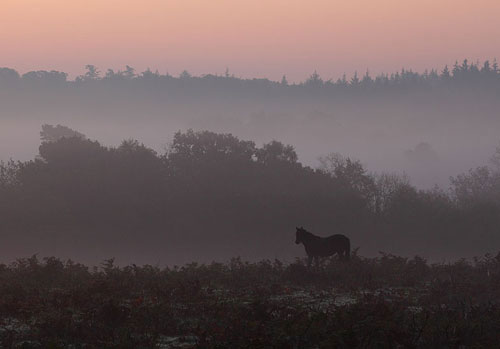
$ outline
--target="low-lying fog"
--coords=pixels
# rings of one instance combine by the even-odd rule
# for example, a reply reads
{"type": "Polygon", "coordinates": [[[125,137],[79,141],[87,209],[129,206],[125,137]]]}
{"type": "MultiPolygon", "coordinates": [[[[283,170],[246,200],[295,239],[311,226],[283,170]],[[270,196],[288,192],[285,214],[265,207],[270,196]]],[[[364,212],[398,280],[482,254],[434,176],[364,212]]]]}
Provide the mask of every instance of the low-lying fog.
{"type": "Polygon", "coordinates": [[[259,144],[275,139],[294,146],[302,163],[315,168],[318,164],[318,157],[333,152],[361,160],[369,171],[406,173],[418,188],[429,188],[437,184],[446,189],[449,177],[487,163],[499,141],[500,119],[494,117],[493,112],[485,110],[472,113],[444,111],[423,106],[415,109],[386,106],[373,109],[352,106],[339,108],[335,105],[327,106],[261,106],[257,104],[251,107],[238,105],[207,107],[176,106],[174,111],[166,109],[161,113],[128,113],[124,111],[120,116],[97,112],[93,115],[79,114],[52,116],[41,110],[39,114],[34,111],[29,115],[12,117],[0,111],[0,159],[30,160],[37,154],[40,142],[39,135],[42,123],[63,124],[79,131],[105,145],[118,145],[122,140],[133,138],[162,153],[176,131],[190,128],[235,134],[240,139],[252,140],[259,144]]]}
{"type": "Polygon", "coordinates": [[[313,173],[299,166],[277,167],[258,157],[232,172],[212,165],[199,171],[175,160],[176,152],[166,163],[154,156],[153,167],[135,179],[135,169],[121,172],[122,166],[136,166],[124,161],[107,168],[96,155],[96,171],[102,175],[96,182],[83,165],[79,176],[66,176],[66,170],[49,161],[41,167],[32,166],[21,191],[7,187],[0,205],[6,250],[1,254],[7,259],[33,254],[54,255],[94,262],[113,255],[125,262],[187,263],[240,256],[251,259],[275,257],[289,259],[303,255],[303,249],[293,244],[293,227],[298,224],[324,235],[339,231],[349,236],[362,255],[374,255],[380,251],[406,255],[418,255],[435,260],[477,256],[498,250],[500,174],[482,168],[468,176],[455,177],[477,167],[487,165],[500,143],[500,70],[496,63],[472,64],[465,61],[460,65],[421,74],[405,71],[391,75],[324,81],[316,73],[303,83],[293,85],[261,79],[240,79],[227,75],[194,77],[186,72],[177,77],[146,72],[137,74],[129,66],[126,72],[108,71],[103,77],[90,65],[86,74],[70,82],[64,73],[40,71],[20,75],[11,69],[0,68],[0,160],[30,160],[38,154],[41,126],[45,124],[65,125],[106,146],[118,146],[123,140],[135,139],[162,154],[167,150],[177,131],[202,130],[232,134],[242,140],[254,141],[259,148],[273,140],[294,146],[300,163],[314,168],[319,166],[319,157],[337,153],[360,161],[368,171],[379,173],[406,174],[411,183],[410,187],[398,176],[368,176],[378,179],[362,191],[356,186],[367,182],[352,183],[337,176],[324,177],[322,172],[313,173]],[[437,185],[445,191],[419,191],[414,188],[429,189],[437,185]]]}

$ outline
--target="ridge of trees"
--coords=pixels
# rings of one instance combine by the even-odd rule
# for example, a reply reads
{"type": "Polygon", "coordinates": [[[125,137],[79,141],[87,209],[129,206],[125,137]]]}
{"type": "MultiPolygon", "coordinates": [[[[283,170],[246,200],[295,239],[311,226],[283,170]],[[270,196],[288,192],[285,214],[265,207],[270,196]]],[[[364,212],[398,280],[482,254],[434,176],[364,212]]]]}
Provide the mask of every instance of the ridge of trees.
{"type": "Polygon", "coordinates": [[[236,77],[227,71],[224,75],[210,74],[194,76],[185,70],[176,77],[169,74],[161,74],[157,71],[153,72],[149,68],[145,71],[139,73],[132,67],[127,65],[124,70],[116,71],[112,69],[102,72],[95,65],[85,65],[86,72],[72,80],[68,80],[68,73],[56,71],[31,71],[21,75],[16,70],[8,68],[0,68],[0,86],[12,87],[19,84],[51,86],[60,87],[68,85],[82,86],[91,85],[117,85],[128,84],[132,82],[153,88],[194,86],[201,89],[210,87],[251,88],[269,88],[287,90],[303,89],[340,90],[360,90],[385,89],[393,87],[429,87],[475,85],[500,86],[500,71],[497,61],[471,62],[466,59],[461,63],[456,62],[452,67],[445,66],[439,71],[435,69],[427,70],[421,73],[406,69],[390,74],[383,73],[372,77],[368,71],[360,77],[356,71],[350,79],[344,74],[340,79],[324,79],[315,71],[304,81],[297,83],[289,84],[285,75],[279,82],[263,78],[244,79],[236,77]]]}

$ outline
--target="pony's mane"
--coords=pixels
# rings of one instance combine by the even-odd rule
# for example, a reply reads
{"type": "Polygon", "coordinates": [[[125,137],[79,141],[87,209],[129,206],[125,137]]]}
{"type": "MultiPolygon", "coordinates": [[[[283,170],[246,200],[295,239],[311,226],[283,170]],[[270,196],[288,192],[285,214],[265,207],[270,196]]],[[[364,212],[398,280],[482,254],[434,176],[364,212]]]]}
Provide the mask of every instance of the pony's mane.
{"type": "Polygon", "coordinates": [[[310,238],[311,237],[318,237],[315,235],[303,228],[300,228],[298,231],[303,235],[310,238]]]}

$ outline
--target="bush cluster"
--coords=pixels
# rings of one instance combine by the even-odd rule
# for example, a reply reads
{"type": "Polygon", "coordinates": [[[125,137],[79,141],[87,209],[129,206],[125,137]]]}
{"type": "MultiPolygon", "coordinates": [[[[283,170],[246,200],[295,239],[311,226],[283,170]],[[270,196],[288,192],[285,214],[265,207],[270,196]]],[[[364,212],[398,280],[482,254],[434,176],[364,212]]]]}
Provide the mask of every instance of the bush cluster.
{"type": "Polygon", "coordinates": [[[411,259],[385,254],[375,258],[365,258],[354,255],[350,263],[327,259],[320,267],[308,269],[300,259],[291,264],[268,260],[252,263],[236,258],[227,263],[198,264],[193,263],[178,267],[162,268],[150,265],[117,267],[111,259],[94,268],[52,257],[39,260],[36,256],[0,266],[0,339],[4,347],[163,347],[255,347],[310,348],[325,347],[413,347],[417,348],[474,346],[491,347],[498,344],[500,329],[498,300],[500,293],[500,258],[488,255],[470,262],[462,260],[452,264],[430,264],[418,257],[411,259]]]}

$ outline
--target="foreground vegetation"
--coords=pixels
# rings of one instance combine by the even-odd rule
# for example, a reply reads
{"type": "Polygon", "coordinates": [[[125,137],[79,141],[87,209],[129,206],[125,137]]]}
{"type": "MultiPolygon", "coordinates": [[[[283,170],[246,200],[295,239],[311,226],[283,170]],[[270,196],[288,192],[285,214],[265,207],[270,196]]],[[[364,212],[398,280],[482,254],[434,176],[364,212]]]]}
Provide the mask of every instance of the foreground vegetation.
{"type": "Polygon", "coordinates": [[[329,259],[318,268],[308,269],[300,259],[288,265],[277,260],[248,263],[236,258],[225,264],[214,263],[207,265],[190,264],[182,267],[164,268],[149,265],[118,267],[110,260],[94,268],[52,257],[39,260],[36,256],[0,266],[0,340],[4,347],[157,347],[170,348],[263,347],[286,348],[366,347],[494,347],[500,340],[500,256],[493,257],[489,255],[470,261],[461,260],[451,264],[430,264],[418,257],[411,259],[384,254],[377,258],[366,258],[355,255],[349,263],[329,259]]]}

